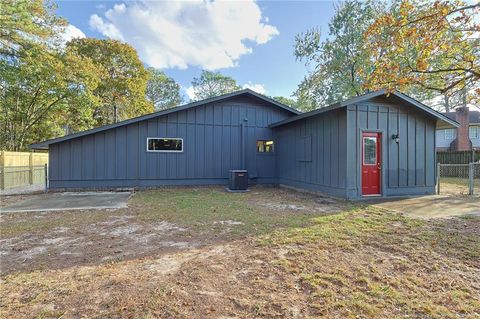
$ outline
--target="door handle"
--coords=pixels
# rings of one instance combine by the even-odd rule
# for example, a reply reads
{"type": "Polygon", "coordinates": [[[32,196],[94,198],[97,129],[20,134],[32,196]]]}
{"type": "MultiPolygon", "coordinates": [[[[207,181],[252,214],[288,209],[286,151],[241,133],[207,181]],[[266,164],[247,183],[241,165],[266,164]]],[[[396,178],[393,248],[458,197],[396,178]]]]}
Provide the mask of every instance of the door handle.
{"type": "Polygon", "coordinates": [[[377,163],[377,167],[380,171],[381,169],[381,164],[379,163],[377,163]]]}

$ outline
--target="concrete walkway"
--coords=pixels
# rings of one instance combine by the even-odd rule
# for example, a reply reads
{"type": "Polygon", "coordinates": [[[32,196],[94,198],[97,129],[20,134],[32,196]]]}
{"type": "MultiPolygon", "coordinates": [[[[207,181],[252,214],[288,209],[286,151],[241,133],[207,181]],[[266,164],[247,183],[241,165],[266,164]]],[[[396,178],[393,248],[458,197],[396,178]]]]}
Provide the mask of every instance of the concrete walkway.
{"type": "Polygon", "coordinates": [[[21,212],[57,211],[73,210],[108,209],[112,209],[127,208],[127,202],[131,194],[130,192],[65,192],[63,193],[54,193],[34,195],[30,196],[26,199],[5,207],[0,208],[0,213],[21,212]]]}
{"type": "Polygon", "coordinates": [[[379,207],[404,213],[413,217],[424,218],[435,218],[450,217],[466,215],[471,215],[480,216],[480,197],[476,196],[465,196],[459,197],[434,195],[432,196],[426,196],[410,198],[380,200],[372,204],[379,207]]]}

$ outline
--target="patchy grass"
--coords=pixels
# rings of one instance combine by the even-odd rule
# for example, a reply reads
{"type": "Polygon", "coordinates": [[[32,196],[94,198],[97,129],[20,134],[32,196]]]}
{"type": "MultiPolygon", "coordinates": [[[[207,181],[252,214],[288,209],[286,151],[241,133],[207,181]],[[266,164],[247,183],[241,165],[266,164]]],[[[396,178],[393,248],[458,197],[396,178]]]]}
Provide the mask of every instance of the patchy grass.
{"type": "Polygon", "coordinates": [[[59,227],[84,226],[107,220],[111,217],[116,215],[116,213],[111,211],[97,210],[93,210],[89,211],[52,212],[32,213],[9,213],[0,215],[0,219],[1,223],[0,228],[0,238],[9,238],[25,234],[45,233],[59,227]]]}
{"type": "Polygon", "coordinates": [[[368,206],[352,206],[322,198],[275,189],[259,188],[245,194],[227,194],[218,189],[187,189],[150,191],[137,194],[130,203],[130,209],[122,212],[130,217],[129,222],[153,224],[161,220],[199,232],[213,232],[223,240],[203,247],[167,254],[154,254],[144,257],[86,266],[73,266],[60,269],[41,269],[2,276],[0,299],[3,317],[69,318],[84,317],[164,318],[253,317],[314,318],[480,318],[480,217],[469,217],[431,220],[420,220],[368,206]],[[228,220],[243,223],[231,225],[215,222],[228,220]],[[332,214],[331,207],[341,208],[343,212],[332,214]]]}
{"type": "Polygon", "coordinates": [[[5,274],[14,272],[41,269],[56,269],[79,265],[91,265],[124,260],[199,247],[265,233],[275,229],[294,227],[302,227],[313,223],[312,218],[341,211],[347,203],[269,187],[254,187],[251,192],[240,194],[227,193],[222,187],[206,187],[204,188],[171,188],[137,192],[130,201],[128,209],[55,212],[41,213],[10,213],[0,215],[0,254],[3,258],[1,273],[5,274]]]}
{"type": "Polygon", "coordinates": [[[275,232],[262,238],[261,245],[279,249],[288,247],[288,251],[277,263],[283,271],[295,274],[308,294],[316,315],[326,315],[330,317],[414,317],[437,318],[480,317],[480,286],[480,219],[473,217],[458,219],[427,221],[411,219],[399,214],[391,213],[370,207],[357,209],[337,215],[317,218],[314,226],[275,232]]]}
{"type": "MultiPolygon", "coordinates": [[[[467,178],[443,177],[441,177],[440,182],[441,190],[441,194],[460,195],[465,195],[469,194],[469,179],[467,178]]],[[[474,178],[474,191],[477,195],[480,191],[480,178],[474,178]]]]}
{"type": "Polygon", "coordinates": [[[0,215],[2,223],[0,230],[0,238],[8,238],[24,234],[43,233],[50,231],[58,227],[74,227],[107,221],[113,216],[131,216],[137,220],[146,222],[167,221],[186,227],[191,226],[198,230],[211,230],[213,223],[223,221],[233,221],[240,222],[234,231],[240,234],[260,233],[280,227],[296,227],[307,225],[313,216],[340,211],[349,204],[328,200],[321,205],[312,195],[290,192],[278,188],[258,187],[247,193],[228,193],[223,188],[213,187],[204,188],[170,188],[137,192],[129,202],[129,208],[117,210],[101,210],[35,213],[13,213],[0,215]],[[270,204],[285,205],[284,210],[270,204]]]}
{"type": "MultiPolygon", "coordinates": [[[[441,177],[440,181],[443,183],[449,184],[453,184],[463,186],[468,187],[469,183],[469,179],[467,178],[446,177],[445,177],[441,177]]],[[[480,178],[474,178],[474,187],[480,187],[480,178]]]]}
{"type": "Polygon", "coordinates": [[[237,227],[234,227],[234,233],[241,234],[259,234],[279,228],[288,227],[300,227],[310,224],[314,215],[323,215],[329,212],[338,212],[351,204],[334,201],[328,201],[322,206],[329,206],[327,210],[318,210],[321,206],[312,195],[290,192],[278,188],[258,187],[249,192],[232,194],[216,188],[192,188],[179,190],[175,189],[167,189],[160,191],[149,191],[138,193],[129,204],[139,219],[146,221],[164,220],[187,227],[193,227],[197,230],[203,231],[211,229],[212,225],[222,226],[217,222],[222,221],[237,222],[237,227]]]}

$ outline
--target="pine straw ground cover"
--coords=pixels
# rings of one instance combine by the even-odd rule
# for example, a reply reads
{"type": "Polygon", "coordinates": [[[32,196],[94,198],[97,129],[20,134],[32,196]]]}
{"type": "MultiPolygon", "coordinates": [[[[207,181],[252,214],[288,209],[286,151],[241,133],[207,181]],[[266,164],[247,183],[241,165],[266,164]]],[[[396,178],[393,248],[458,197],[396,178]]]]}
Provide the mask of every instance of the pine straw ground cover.
{"type": "Polygon", "coordinates": [[[326,317],[331,318],[480,318],[480,219],[473,217],[425,221],[411,219],[401,215],[362,206],[333,215],[314,217],[311,225],[283,229],[229,242],[162,256],[128,260],[115,263],[13,274],[2,277],[0,299],[1,317],[75,318],[79,317],[102,318],[234,318],[274,317],[291,318],[326,317]]]}

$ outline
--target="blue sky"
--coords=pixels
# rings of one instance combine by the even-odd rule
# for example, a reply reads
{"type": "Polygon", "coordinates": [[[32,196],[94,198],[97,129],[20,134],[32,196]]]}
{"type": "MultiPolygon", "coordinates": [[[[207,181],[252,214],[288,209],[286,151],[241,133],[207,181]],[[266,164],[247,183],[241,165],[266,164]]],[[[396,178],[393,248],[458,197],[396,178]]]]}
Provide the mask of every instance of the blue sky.
{"type": "Polygon", "coordinates": [[[162,70],[181,84],[186,95],[194,76],[198,76],[202,68],[218,71],[235,78],[240,85],[248,85],[261,93],[273,96],[290,96],[306,73],[306,69],[303,63],[295,60],[293,53],[295,35],[314,27],[319,27],[324,37],[328,31],[328,23],[334,12],[334,3],[323,1],[249,1],[221,3],[217,2],[184,2],[84,1],[57,1],[57,14],[67,19],[72,26],[69,30],[71,34],[99,38],[109,37],[125,41],[137,49],[142,60],[146,65],[156,67],[162,70]]]}

